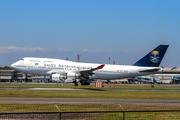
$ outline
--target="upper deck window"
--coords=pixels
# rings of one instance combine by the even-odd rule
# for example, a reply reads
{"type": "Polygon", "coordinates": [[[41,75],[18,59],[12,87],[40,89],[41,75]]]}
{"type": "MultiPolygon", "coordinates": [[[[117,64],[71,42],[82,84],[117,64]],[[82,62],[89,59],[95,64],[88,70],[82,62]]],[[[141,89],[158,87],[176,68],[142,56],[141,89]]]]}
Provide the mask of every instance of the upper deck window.
{"type": "Polygon", "coordinates": [[[42,62],[39,60],[30,60],[30,62],[42,62]]]}
{"type": "Polygon", "coordinates": [[[53,61],[45,61],[43,62],[53,63],[53,61]]]}

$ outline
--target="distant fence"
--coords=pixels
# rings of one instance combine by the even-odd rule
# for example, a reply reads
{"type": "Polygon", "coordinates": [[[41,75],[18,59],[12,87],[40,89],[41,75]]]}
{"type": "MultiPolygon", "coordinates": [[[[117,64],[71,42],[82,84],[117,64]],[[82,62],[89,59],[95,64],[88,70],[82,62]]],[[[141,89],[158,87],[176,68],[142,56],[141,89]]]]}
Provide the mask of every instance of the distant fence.
{"type": "Polygon", "coordinates": [[[76,120],[74,119],[81,120],[97,120],[95,119],[102,120],[143,120],[157,120],[164,119],[162,120],[180,119],[180,110],[156,110],[152,111],[101,111],[83,112],[8,112],[0,113],[0,119],[3,120],[3,119],[8,120],[8,119],[13,120],[19,119],[17,120],[29,120],[33,119],[42,120],[76,120]]]}

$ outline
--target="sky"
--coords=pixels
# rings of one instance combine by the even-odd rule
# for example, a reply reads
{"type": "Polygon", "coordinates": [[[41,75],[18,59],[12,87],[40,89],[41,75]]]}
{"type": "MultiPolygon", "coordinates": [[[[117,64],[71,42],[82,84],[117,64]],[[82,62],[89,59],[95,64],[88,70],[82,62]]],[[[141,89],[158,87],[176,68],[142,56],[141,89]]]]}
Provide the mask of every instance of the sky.
{"type": "Polygon", "coordinates": [[[180,67],[180,9],[180,0],[0,0],[0,66],[10,65],[14,62],[24,57],[41,57],[63,59],[67,58],[72,61],[77,61],[77,56],[79,53],[81,62],[100,63],[109,63],[109,56],[111,65],[114,60],[116,64],[123,65],[132,65],[141,58],[160,44],[170,45],[162,62],[161,61],[161,66],[168,67],[180,67]]]}

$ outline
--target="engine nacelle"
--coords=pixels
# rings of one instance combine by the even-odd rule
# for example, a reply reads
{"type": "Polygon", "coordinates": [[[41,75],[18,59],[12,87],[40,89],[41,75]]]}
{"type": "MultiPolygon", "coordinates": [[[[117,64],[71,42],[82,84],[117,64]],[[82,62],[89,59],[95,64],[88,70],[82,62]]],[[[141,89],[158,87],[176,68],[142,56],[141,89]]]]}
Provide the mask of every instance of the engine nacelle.
{"type": "Polygon", "coordinates": [[[78,74],[69,72],[67,73],[65,74],[67,75],[62,74],[64,75],[58,74],[52,74],[52,81],[60,82],[64,80],[71,82],[75,81],[75,79],[78,83],[79,82],[79,78],[80,74],[78,74]]]}
{"type": "Polygon", "coordinates": [[[74,73],[69,73],[68,71],[67,75],[67,79],[75,80],[76,74],[74,73]]]}
{"type": "Polygon", "coordinates": [[[66,80],[72,81],[72,82],[76,80],[78,83],[79,79],[80,74],[79,74],[68,72],[66,76],[66,80]]]}
{"type": "Polygon", "coordinates": [[[52,74],[52,81],[60,82],[61,80],[62,78],[63,80],[63,75],[57,74],[52,74]]]}

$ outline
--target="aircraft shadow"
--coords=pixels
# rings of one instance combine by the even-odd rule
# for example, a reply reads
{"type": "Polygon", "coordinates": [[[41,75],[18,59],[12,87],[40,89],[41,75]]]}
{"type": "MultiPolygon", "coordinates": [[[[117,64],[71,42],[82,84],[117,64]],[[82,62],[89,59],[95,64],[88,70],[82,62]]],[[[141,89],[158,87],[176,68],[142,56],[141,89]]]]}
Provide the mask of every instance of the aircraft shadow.
{"type": "Polygon", "coordinates": [[[103,89],[98,89],[90,88],[81,88],[85,90],[96,91],[107,91],[103,89]]]}

